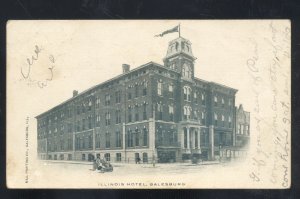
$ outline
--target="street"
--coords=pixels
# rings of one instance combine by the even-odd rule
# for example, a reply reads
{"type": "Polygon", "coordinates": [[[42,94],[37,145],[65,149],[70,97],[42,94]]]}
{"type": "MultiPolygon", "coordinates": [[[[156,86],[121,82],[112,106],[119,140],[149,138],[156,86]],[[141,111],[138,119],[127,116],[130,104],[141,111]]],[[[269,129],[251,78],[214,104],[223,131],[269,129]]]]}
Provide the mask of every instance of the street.
{"type": "MultiPolygon", "coordinates": [[[[212,162],[205,162],[201,164],[181,163],[161,164],[157,164],[154,166],[151,164],[138,164],[116,163],[112,163],[114,169],[113,172],[106,172],[105,174],[106,176],[135,175],[144,175],[165,174],[163,175],[170,174],[187,174],[191,173],[193,174],[201,172],[205,170],[213,168],[218,168],[224,167],[224,164],[220,164],[219,162],[216,161],[212,162]]],[[[72,163],[50,161],[48,162],[44,162],[43,165],[46,169],[59,170],[65,172],[77,171],[79,170],[83,173],[88,173],[86,174],[95,173],[99,172],[91,170],[93,167],[91,162],[70,162],[72,163]]],[[[101,173],[98,174],[101,175],[101,173]]]]}
{"type": "Polygon", "coordinates": [[[204,185],[207,184],[211,184],[228,183],[229,178],[228,174],[234,171],[237,178],[242,172],[244,177],[243,167],[242,168],[238,162],[231,163],[206,162],[196,165],[189,163],[180,163],[156,164],[154,168],[152,164],[134,164],[112,163],[113,167],[113,172],[100,173],[92,170],[93,166],[91,162],[75,162],[43,161],[38,161],[36,165],[30,168],[29,183],[33,182],[40,185],[40,188],[62,188],[66,187],[75,188],[109,188],[113,187],[118,188],[153,188],[162,187],[167,188],[161,184],[169,184],[185,184],[173,188],[194,187],[200,187],[199,183],[204,185]]]}

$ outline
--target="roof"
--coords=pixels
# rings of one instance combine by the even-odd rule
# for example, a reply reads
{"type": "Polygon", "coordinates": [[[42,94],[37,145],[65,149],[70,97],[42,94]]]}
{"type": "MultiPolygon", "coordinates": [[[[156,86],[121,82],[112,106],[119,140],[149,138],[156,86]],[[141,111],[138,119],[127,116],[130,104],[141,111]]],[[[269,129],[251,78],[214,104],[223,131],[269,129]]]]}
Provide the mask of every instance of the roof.
{"type": "MultiPolygon", "coordinates": [[[[75,99],[80,97],[89,92],[105,84],[123,77],[127,75],[137,71],[151,65],[154,65],[164,69],[171,70],[173,69],[167,68],[166,67],[162,65],[151,61],[138,67],[131,70],[125,73],[123,73],[117,76],[103,82],[94,86],[90,87],[90,88],[83,91],[77,95],[66,100],[50,109],[36,116],[35,118],[38,118],[45,114],[50,112],[63,105],[75,99]]],[[[237,90],[224,85],[213,82],[211,82],[194,77],[196,81],[200,81],[204,83],[210,83],[214,84],[230,89],[237,91],[237,90]]]]}
{"type": "Polygon", "coordinates": [[[148,66],[153,65],[166,69],[169,69],[162,65],[151,61],[138,67],[131,70],[125,73],[123,73],[117,76],[103,82],[94,86],[90,87],[90,88],[83,91],[77,95],[68,99],[48,110],[36,116],[35,118],[41,117],[43,115],[54,110],[59,107],[73,100],[82,96],[90,91],[91,91],[105,84],[118,79],[132,73],[144,68],[148,66]]]}
{"type": "Polygon", "coordinates": [[[180,54],[184,54],[188,56],[195,61],[196,57],[194,57],[192,52],[191,43],[189,40],[182,37],[177,37],[179,38],[173,39],[173,40],[169,42],[168,47],[167,53],[163,60],[165,60],[180,54]]]}
{"type": "Polygon", "coordinates": [[[194,77],[195,80],[203,83],[210,84],[214,84],[222,87],[225,88],[232,90],[236,92],[239,91],[237,89],[226,86],[225,85],[214,82],[209,81],[201,79],[194,77]]]}

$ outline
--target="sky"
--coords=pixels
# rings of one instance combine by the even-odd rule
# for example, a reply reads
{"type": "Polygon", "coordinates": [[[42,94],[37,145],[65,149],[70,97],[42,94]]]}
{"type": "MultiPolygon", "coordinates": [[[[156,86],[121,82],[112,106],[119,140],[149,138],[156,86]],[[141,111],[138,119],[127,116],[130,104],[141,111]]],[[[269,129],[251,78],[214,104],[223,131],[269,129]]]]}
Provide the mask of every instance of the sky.
{"type": "Polygon", "coordinates": [[[21,41],[26,41],[26,45],[21,45],[17,40],[11,41],[19,43],[18,48],[14,51],[21,52],[23,58],[19,60],[18,67],[26,64],[26,58],[31,56],[34,50],[34,46],[38,45],[54,56],[56,61],[55,67],[53,70],[53,79],[43,91],[35,90],[43,96],[52,96],[47,98],[47,106],[37,110],[37,114],[42,111],[44,111],[71,97],[74,89],[80,92],[122,73],[121,65],[125,63],[130,65],[132,69],[151,61],[163,64],[162,60],[167,53],[168,42],[178,37],[178,33],[168,34],[161,38],[153,36],[171,28],[181,23],[181,36],[191,41],[193,53],[197,59],[195,63],[195,76],[204,80],[217,82],[239,90],[236,96],[236,105],[243,103],[245,108],[249,110],[251,102],[246,94],[249,87],[247,80],[247,67],[246,62],[249,57],[247,52],[251,46],[249,39],[255,35],[258,28],[260,27],[258,23],[246,23],[235,21],[228,22],[222,21],[153,21],[124,21],[120,22],[116,21],[92,21],[87,23],[86,21],[67,21],[60,23],[52,21],[45,21],[38,24],[28,23],[27,28],[21,31],[25,34],[14,36],[21,41]],[[58,96],[57,91],[58,86],[60,91],[58,96]]]}

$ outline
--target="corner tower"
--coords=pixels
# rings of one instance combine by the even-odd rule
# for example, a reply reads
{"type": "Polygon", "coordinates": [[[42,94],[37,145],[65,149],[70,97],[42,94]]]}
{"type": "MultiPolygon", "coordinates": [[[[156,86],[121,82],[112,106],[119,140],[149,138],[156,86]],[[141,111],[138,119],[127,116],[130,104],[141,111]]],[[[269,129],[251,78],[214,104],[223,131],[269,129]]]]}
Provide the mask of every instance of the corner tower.
{"type": "Polygon", "coordinates": [[[164,66],[172,69],[180,73],[182,78],[187,80],[191,79],[190,80],[194,78],[194,61],[197,59],[193,55],[190,41],[184,38],[180,37],[177,38],[169,42],[167,53],[164,59],[163,58],[164,64],[164,66]]]}

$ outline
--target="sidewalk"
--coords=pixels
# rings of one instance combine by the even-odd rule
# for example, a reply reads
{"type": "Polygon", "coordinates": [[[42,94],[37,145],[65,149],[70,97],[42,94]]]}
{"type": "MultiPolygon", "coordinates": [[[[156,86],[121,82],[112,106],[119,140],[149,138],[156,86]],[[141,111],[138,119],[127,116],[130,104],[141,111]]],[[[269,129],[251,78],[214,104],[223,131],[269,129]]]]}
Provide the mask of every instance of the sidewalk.
{"type": "Polygon", "coordinates": [[[84,161],[68,161],[64,160],[66,161],[62,160],[40,160],[41,162],[48,163],[63,164],[77,164],[92,165],[93,163],[94,162],[84,161]]]}
{"type": "MultiPolygon", "coordinates": [[[[175,162],[177,163],[157,163],[154,165],[169,165],[190,166],[205,165],[209,165],[220,164],[220,162],[218,161],[204,161],[197,164],[187,163],[175,162]]],[[[58,160],[40,160],[41,162],[55,164],[77,164],[88,165],[92,165],[93,163],[94,162],[84,161],[76,161],[58,160]]],[[[117,162],[113,162],[112,165],[115,166],[119,167],[127,165],[136,165],[135,163],[127,163],[117,162]]],[[[147,165],[152,166],[152,163],[143,163],[139,164],[136,164],[139,165],[147,165]]]]}

